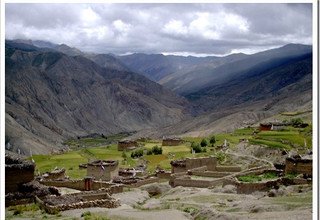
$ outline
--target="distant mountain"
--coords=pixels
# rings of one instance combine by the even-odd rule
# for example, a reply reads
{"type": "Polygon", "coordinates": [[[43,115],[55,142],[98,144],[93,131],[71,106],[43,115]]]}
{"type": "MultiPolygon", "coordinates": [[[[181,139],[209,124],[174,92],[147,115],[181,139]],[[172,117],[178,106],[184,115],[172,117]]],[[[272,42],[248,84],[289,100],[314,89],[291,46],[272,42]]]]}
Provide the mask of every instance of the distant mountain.
{"type": "Polygon", "coordinates": [[[24,154],[30,154],[29,149],[34,153],[47,153],[61,145],[62,141],[68,138],[95,133],[111,134],[126,131],[135,131],[147,128],[166,126],[176,123],[189,117],[188,102],[170,91],[140,75],[129,71],[121,71],[110,68],[103,68],[92,61],[82,56],[71,56],[55,51],[44,51],[33,46],[22,44],[12,46],[9,41],[6,45],[6,85],[5,89],[6,101],[6,147],[11,150],[19,149],[24,154]]]}
{"type": "Polygon", "coordinates": [[[165,56],[161,54],[150,54],[137,53],[129,55],[121,56],[116,57],[119,59],[129,68],[133,71],[137,72],[143,75],[156,82],[169,75],[180,70],[184,70],[196,65],[206,62],[208,62],[216,59],[216,57],[209,57],[203,58],[188,56],[189,57],[177,56],[168,55],[170,56],[165,56]]]}
{"type": "MultiPolygon", "coordinates": [[[[311,100],[312,80],[312,54],[310,53],[301,56],[286,60],[281,59],[281,63],[277,63],[278,65],[272,68],[268,68],[263,65],[256,66],[246,73],[235,77],[225,82],[216,85],[208,86],[193,93],[186,95],[186,97],[196,105],[200,105],[205,111],[213,111],[241,105],[246,105],[248,106],[256,101],[263,100],[280,100],[280,97],[287,96],[297,95],[306,91],[310,92],[310,98],[311,100]],[[290,86],[291,88],[289,92],[286,88],[290,86]],[[305,83],[299,84],[301,80],[305,83]]],[[[271,63],[274,65],[276,61],[272,61],[271,63]]]]}
{"type": "MultiPolygon", "coordinates": [[[[212,65],[214,66],[207,65],[199,66],[189,71],[177,72],[162,79],[159,83],[170,89],[171,89],[182,95],[189,95],[207,87],[222,84],[236,77],[239,77],[243,75],[257,74],[269,70],[298,57],[312,53],[312,47],[308,45],[290,44],[279,48],[257,53],[252,55],[242,56],[238,59],[232,60],[228,60],[221,65],[212,65]]],[[[221,59],[228,58],[226,57],[221,59]]]]}
{"type": "Polygon", "coordinates": [[[131,71],[128,67],[113,55],[111,54],[86,54],[84,56],[96,63],[102,67],[106,68],[110,68],[115,69],[121,71],[131,71]]]}

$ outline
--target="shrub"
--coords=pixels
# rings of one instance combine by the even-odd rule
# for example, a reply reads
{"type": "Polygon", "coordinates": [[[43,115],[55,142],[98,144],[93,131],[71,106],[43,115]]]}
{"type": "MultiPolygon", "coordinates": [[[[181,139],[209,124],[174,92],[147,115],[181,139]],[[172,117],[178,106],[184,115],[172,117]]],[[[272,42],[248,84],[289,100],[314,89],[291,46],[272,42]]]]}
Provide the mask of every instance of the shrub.
{"type": "Polygon", "coordinates": [[[303,125],[303,120],[300,118],[293,118],[295,119],[291,119],[291,123],[293,127],[297,127],[301,125],[302,123],[303,125]]]}
{"type": "Polygon", "coordinates": [[[152,149],[153,154],[157,155],[162,154],[162,148],[157,146],[154,146],[152,149]]]}
{"type": "Polygon", "coordinates": [[[187,207],[183,209],[183,211],[190,214],[190,215],[194,215],[200,211],[196,208],[194,207],[187,207]]]}
{"type": "Polygon", "coordinates": [[[211,140],[209,141],[212,146],[214,146],[214,145],[216,142],[215,136],[213,136],[209,139],[211,140]]]}
{"type": "Polygon", "coordinates": [[[224,161],[226,157],[226,155],[222,152],[220,151],[215,154],[215,155],[217,159],[220,163],[224,161]]]}
{"type": "Polygon", "coordinates": [[[200,144],[193,142],[192,141],[191,147],[191,151],[192,153],[192,149],[195,153],[199,153],[204,152],[202,151],[207,149],[204,148],[203,150],[200,145],[200,144]]]}
{"type": "Polygon", "coordinates": [[[131,153],[131,157],[134,158],[142,157],[143,155],[143,149],[138,149],[136,150],[131,153]]]}
{"type": "Polygon", "coordinates": [[[201,144],[200,142],[201,147],[206,147],[208,145],[208,141],[206,139],[202,139],[201,144]]]}

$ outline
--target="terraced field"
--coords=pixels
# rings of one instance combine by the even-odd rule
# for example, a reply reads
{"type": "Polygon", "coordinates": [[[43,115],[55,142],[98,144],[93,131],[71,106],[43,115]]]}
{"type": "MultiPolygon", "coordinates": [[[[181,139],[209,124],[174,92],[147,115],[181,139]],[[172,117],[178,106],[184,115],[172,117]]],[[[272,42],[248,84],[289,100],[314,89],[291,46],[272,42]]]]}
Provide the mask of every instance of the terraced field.
{"type": "MultiPolygon", "coordinates": [[[[79,164],[84,163],[94,159],[107,159],[120,160],[120,167],[132,167],[142,162],[142,160],[147,161],[148,167],[148,171],[152,172],[159,166],[170,171],[170,161],[173,160],[188,157],[197,157],[213,155],[220,157],[221,152],[216,151],[215,146],[223,144],[226,139],[229,144],[229,148],[234,149],[239,143],[239,139],[248,139],[250,144],[260,145],[269,148],[289,149],[300,148],[304,148],[306,143],[307,148],[311,148],[312,144],[311,126],[303,129],[298,129],[290,127],[283,131],[262,131],[253,136],[254,128],[237,129],[232,133],[215,134],[216,142],[214,146],[207,145],[207,152],[199,153],[193,155],[190,148],[191,142],[195,142],[200,143],[203,137],[194,138],[192,137],[184,138],[185,143],[178,146],[162,146],[163,151],[162,155],[145,155],[141,158],[133,159],[130,151],[126,152],[118,151],[116,144],[96,146],[97,143],[101,143],[101,137],[95,138],[85,138],[85,140],[70,140],[69,144],[73,143],[70,151],[59,155],[33,155],[33,158],[36,163],[36,171],[41,173],[52,170],[56,167],[65,168],[68,175],[72,178],[82,178],[86,175],[86,171],[78,169],[79,164]],[[81,147],[76,147],[78,143],[86,143],[81,147]]],[[[139,142],[143,149],[151,149],[155,146],[161,146],[162,143],[158,140],[149,140],[145,142],[139,142]]],[[[210,136],[205,138],[209,140],[210,136]]]]}

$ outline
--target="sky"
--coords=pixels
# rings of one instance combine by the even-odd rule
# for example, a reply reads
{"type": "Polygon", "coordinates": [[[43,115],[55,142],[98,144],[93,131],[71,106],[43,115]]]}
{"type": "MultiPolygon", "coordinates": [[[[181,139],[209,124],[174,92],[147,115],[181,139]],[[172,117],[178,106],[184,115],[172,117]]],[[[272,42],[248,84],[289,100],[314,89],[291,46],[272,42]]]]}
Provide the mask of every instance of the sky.
{"type": "Polygon", "coordinates": [[[292,3],[284,4],[220,4],[216,3],[196,4],[127,4],[48,4],[22,4],[6,3],[5,8],[5,33],[6,39],[20,39],[43,40],[58,44],[63,43],[87,52],[123,54],[138,53],[158,53],[180,55],[193,55],[197,56],[216,55],[220,56],[240,52],[250,54],[260,51],[277,47],[290,43],[312,44],[312,4],[296,4],[292,3]]]}

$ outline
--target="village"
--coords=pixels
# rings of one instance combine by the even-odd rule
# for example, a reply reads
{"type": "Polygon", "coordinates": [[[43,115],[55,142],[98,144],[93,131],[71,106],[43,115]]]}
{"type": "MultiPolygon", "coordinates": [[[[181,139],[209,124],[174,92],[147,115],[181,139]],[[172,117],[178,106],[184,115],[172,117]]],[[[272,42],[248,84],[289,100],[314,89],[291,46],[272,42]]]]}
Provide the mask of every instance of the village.
{"type": "MultiPolygon", "coordinates": [[[[258,195],[264,198],[270,198],[288,196],[283,191],[288,188],[294,189],[290,196],[297,193],[305,194],[311,198],[312,184],[312,149],[309,141],[304,140],[293,143],[283,138],[283,134],[288,134],[288,130],[303,133],[309,125],[301,122],[298,126],[270,122],[260,124],[258,128],[252,128],[239,130],[229,136],[217,136],[209,140],[203,139],[200,143],[177,137],[164,137],[161,142],[145,138],[141,138],[134,140],[124,138],[117,143],[114,150],[122,155],[121,159],[112,159],[112,155],[104,158],[91,157],[84,163],[76,159],[77,168],[71,168],[63,167],[59,164],[54,168],[45,172],[39,172],[36,154],[27,160],[18,158],[14,155],[6,155],[6,206],[8,210],[8,218],[14,218],[24,214],[17,208],[29,204],[36,204],[39,209],[45,215],[53,218],[62,217],[71,210],[84,210],[97,207],[109,210],[118,210],[129,204],[134,209],[142,212],[149,211],[177,211],[171,216],[183,219],[209,219],[211,214],[203,213],[202,207],[197,204],[176,207],[170,203],[172,198],[163,203],[167,191],[174,195],[173,189],[179,189],[182,194],[184,189],[197,190],[208,195],[213,192],[223,194],[228,197],[230,194],[247,196],[258,195]],[[265,145],[254,144],[262,134],[281,136],[280,142],[293,147],[283,148],[276,148],[265,145]],[[81,179],[68,176],[69,171],[77,171],[86,173],[81,179]],[[151,201],[151,206],[144,207],[148,202],[151,201]],[[178,151],[186,148],[184,154],[178,151]],[[161,159],[166,158],[167,166],[161,159]],[[139,200],[132,203],[135,196],[139,200]],[[133,192],[141,193],[133,196],[133,192]],[[143,193],[144,199],[139,198],[143,193]],[[158,159],[153,161],[149,158],[158,159]]],[[[145,213],[135,217],[118,214],[114,215],[111,219],[144,219],[145,213]]],[[[235,208],[240,211],[235,216],[229,215],[230,219],[246,216],[241,208],[235,208]]],[[[253,208],[245,208],[253,215],[260,212],[268,212],[268,210],[257,211],[253,208]]],[[[93,216],[84,219],[105,219],[93,216]]],[[[216,210],[225,213],[221,207],[216,210]]],[[[77,215],[86,211],[78,211],[77,215]]],[[[213,194],[210,199],[216,198],[213,194]]],[[[90,211],[86,214],[91,215],[90,211]]]]}

